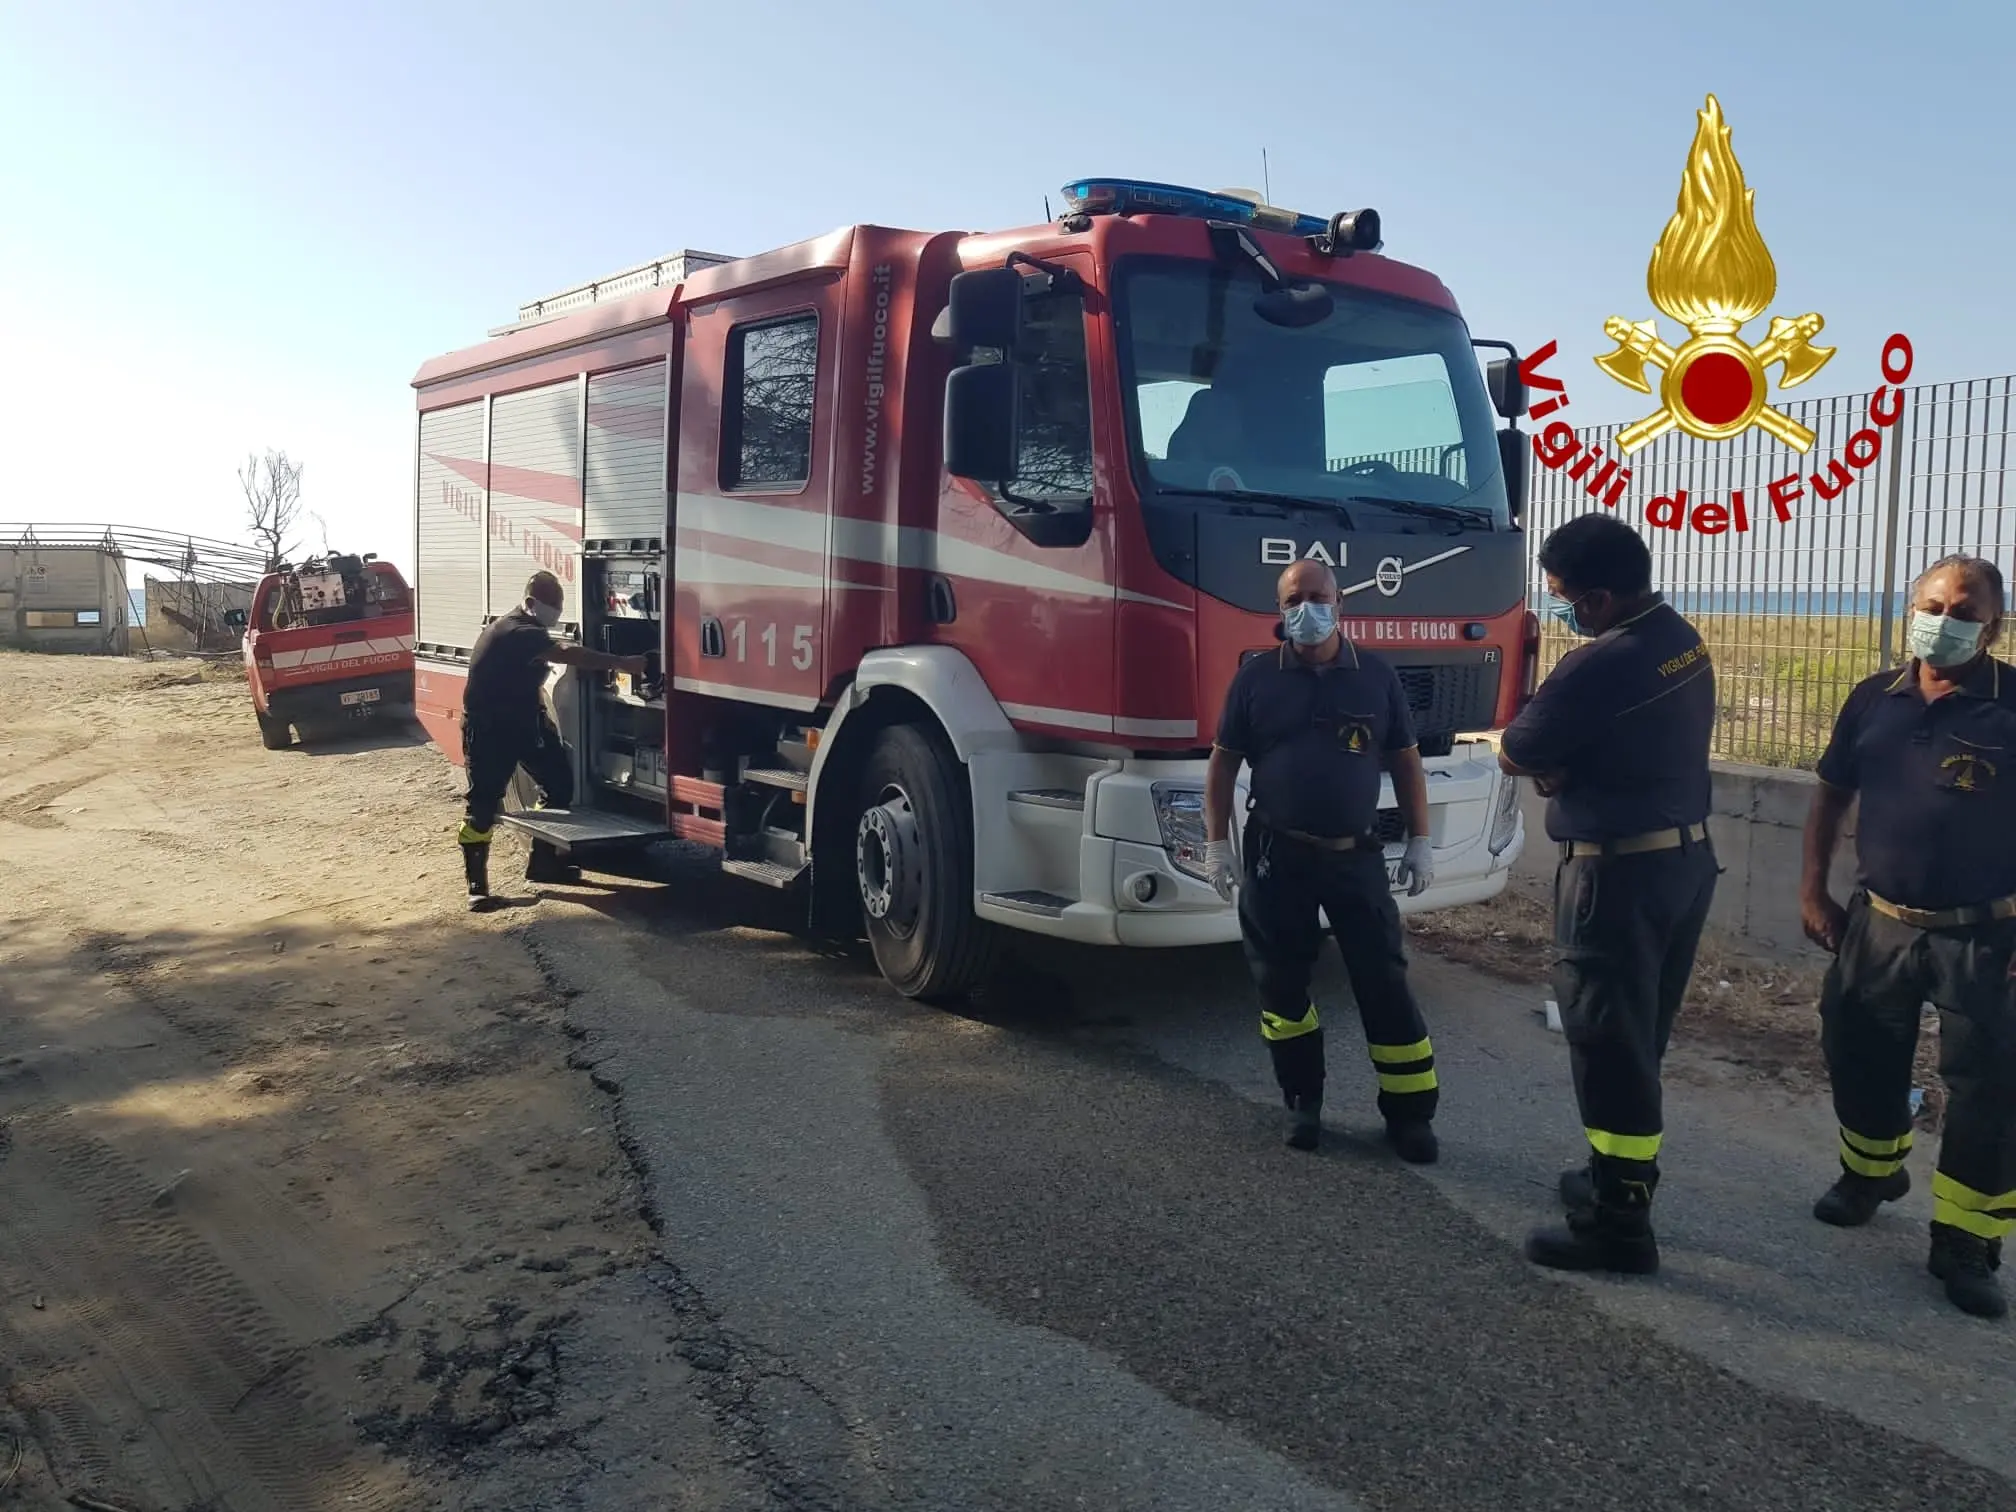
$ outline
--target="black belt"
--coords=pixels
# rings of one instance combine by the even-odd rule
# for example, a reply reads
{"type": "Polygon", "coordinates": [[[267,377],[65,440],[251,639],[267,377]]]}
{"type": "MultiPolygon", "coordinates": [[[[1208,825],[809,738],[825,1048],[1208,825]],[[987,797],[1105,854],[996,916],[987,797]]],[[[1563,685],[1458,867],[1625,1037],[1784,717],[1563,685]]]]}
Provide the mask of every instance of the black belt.
{"type": "Polygon", "coordinates": [[[1561,842],[1562,859],[1607,855],[1637,854],[1681,848],[1690,843],[1700,843],[1708,837],[1705,824],[1693,824],[1686,826],[1597,841],[1574,840],[1561,842]]]}
{"type": "Polygon", "coordinates": [[[1251,815],[1251,822],[1268,832],[1316,848],[1336,852],[1346,852],[1377,844],[1370,835],[1352,835],[1340,837],[1325,837],[1274,824],[1255,810],[1251,815]]]}
{"type": "Polygon", "coordinates": [[[1915,927],[1928,930],[1949,929],[2016,917],[2016,894],[1982,904],[1939,910],[1913,909],[1887,900],[1864,888],[1863,892],[1871,908],[1880,913],[1915,927]]]}

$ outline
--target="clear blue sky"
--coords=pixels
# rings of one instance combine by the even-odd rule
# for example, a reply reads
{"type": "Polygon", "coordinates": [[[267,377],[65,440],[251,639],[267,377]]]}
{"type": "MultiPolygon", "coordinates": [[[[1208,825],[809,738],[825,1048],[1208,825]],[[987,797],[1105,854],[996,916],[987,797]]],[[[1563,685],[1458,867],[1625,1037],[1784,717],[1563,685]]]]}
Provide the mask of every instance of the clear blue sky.
{"type": "Polygon", "coordinates": [[[1704,93],[1719,94],[1775,260],[1784,312],[1821,311],[1841,352],[1814,390],[1865,389],[1890,330],[1911,333],[1921,379],[1978,377],[2014,369],[2012,9],[1986,1],[1701,3],[1679,10],[1612,4],[1349,3],[795,4],[259,3],[0,2],[0,422],[8,442],[0,518],[144,520],[208,534],[240,533],[234,468],[249,449],[283,446],[307,463],[307,496],[340,546],[410,556],[411,374],[424,357],[479,340],[528,298],[682,246],[748,253],[857,221],[977,229],[1033,222],[1063,182],[1092,172],[1257,188],[1265,145],[1275,201],[1315,213],[1371,204],[1384,218],[1389,253],[1438,271],[1460,299],[1474,332],[1530,347],[1558,337],[1579,423],[1635,418],[1642,405],[1594,371],[1605,315],[1649,316],[1644,262],[1669,214],[1704,93]]]}

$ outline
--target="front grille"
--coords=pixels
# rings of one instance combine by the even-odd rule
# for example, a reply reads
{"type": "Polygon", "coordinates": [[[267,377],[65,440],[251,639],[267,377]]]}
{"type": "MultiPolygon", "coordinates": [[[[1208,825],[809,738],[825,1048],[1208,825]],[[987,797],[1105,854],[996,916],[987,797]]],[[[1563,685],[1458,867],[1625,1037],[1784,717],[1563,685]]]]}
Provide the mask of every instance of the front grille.
{"type": "Polygon", "coordinates": [[[1396,672],[1404,690],[1424,755],[1447,755],[1457,734],[1490,729],[1497,702],[1500,667],[1498,663],[1464,662],[1421,665],[1396,665],[1396,672]]]}
{"type": "Polygon", "coordinates": [[[1382,847],[1404,841],[1407,837],[1407,826],[1402,813],[1396,808],[1378,810],[1373,832],[1376,840],[1382,847]]]}

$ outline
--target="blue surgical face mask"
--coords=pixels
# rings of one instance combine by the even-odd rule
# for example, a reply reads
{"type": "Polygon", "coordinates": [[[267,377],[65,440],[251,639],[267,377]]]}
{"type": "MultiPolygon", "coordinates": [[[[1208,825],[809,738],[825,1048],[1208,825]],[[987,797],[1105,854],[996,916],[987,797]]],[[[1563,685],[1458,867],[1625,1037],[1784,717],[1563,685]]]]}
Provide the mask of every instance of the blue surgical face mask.
{"type": "Polygon", "coordinates": [[[1285,609],[1282,614],[1284,629],[1289,639],[1299,645],[1314,646],[1326,641],[1337,628],[1337,610],[1335,605],[1315,602],[1304,602],[1285,609]]]}
{"type": "Polygon", "coordinates": [[[1570,601],[1549,593],[1545,610],[1549,616],[1577,635],[1588,636],[1593,632],[1579,619],[1578,607],[1581,599],[1570,601]]]}
{"type": "Polygon", "coordinates": [[[532,607],[535,617],[544,628],[551,629],[557,625],[561,617],[561,608],[541,600],[532,600],[532,607]]]}
{"type": "Polygon", "coordinates": [[[1979,623],[1914,610],[1910,622],[1908,636],[1911,653],[1925,663],[1936,668],[1959,666],[1973,660],[1978,653],[1985,626],[1979,623]]]}

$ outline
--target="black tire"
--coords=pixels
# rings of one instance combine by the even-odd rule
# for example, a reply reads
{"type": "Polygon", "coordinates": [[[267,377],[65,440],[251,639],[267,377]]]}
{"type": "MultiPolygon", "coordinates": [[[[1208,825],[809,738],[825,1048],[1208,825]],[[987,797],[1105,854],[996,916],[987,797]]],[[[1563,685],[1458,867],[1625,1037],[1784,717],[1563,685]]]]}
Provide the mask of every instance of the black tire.
{"type": "Polygon", "coordinates": [[[293,732],[288,722],[277,719],[268,714],[259,713],[255,710],[263,746],[268,750],[282,750],[290,748],[293,743],[293,732]]]}
{"type": "Polygon", "coordinates": [[[1000,931],[973,911],[973,826],[965,780],[953,755],[915,725],[894,725],[880,732],[864,766],[853,843],[856,885],[868,938],[880,973],[904,996],[934,1005],[958,1000],[990,976],[999,950],[1000,931]]]}

